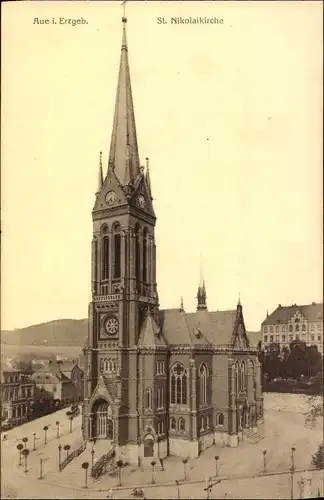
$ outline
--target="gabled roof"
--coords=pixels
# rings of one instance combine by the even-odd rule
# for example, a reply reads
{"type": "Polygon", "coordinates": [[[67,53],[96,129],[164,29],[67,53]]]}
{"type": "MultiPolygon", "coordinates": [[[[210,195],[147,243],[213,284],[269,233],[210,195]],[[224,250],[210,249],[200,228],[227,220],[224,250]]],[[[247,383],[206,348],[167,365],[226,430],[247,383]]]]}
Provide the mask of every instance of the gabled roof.
{"type": "Polygon", "coordinates": [[[117,393],[117,385],[116,381],[114,377],[110,377],[106,375],[102,375],[102,378],[105,386],[108,392],[112,398],[113,399],[116,397],[117,393]]]}
{"type": "Polygon", "coordinates": [[[67,373],[71,374],[72,370],[75,368],[76,368],[82,371],[78,364],[72,361],[65,361],[67,362],[59,363],[56,365],[59,367],[60,371],[67,374],[67,373]]]}
{"type": "Polygon", "coordinates": [[[323,303],[313,303],[306,305],[298,305],[294,304],[290,306],[283,306],[279,305],[262,323],[262,326],[269,325],[273,325],[283,323],[287,323],[290,319],[295,313],[300,312],[308,321],[313,322],[318,321],[322,321],[319,316],[321,315],[323,318],[323,303]]]}
{"type": "Polygon", "coordinates": [[[194,346],[215,344],[213,345],[231,344],[232,337],[236,316],[236,310],[230,311],[222,311],[210,312],[206,310],[198,311],[191,313],[186,313],[178,309],[169,309],[160,311],[160,323],[163,334],[168,344],[192,345],[194,346]]]}
{"type": "Polygon", "coordinates": [[[138,346],[146,347],[161,346],[165,346],[166,342],[163,336],[159,327],[156,323],[149,310],[145,318],[141,329],[138,342],[138,346]]]}

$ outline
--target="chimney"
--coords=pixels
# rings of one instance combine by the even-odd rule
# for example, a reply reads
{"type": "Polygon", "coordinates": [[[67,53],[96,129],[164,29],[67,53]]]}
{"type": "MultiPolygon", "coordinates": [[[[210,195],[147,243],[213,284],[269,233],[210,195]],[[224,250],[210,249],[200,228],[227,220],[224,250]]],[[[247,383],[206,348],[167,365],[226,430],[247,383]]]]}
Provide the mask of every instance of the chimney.
{"type": "Polygon", "coordinates": [[[315,306],[316,304],[316,302],[312,302],[312,305],[315,306]]]}
{"type": "Polygon", "coordinates": [[[278,304],[278,308],[281,308],[282,307],[281,304],[278,304]]]}

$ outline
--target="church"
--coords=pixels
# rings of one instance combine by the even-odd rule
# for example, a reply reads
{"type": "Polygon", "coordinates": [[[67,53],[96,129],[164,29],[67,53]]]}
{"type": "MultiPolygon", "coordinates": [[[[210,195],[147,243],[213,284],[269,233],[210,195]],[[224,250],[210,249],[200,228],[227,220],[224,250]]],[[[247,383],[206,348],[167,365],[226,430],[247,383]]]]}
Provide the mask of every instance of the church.
{"type": "Polygon", "coordinates": [[[196,313],[186,313],[182,301],[176,309],[160,310],[156,278],[155,216],[148,158],[144,167],[140,164],[129,65],[126,33],[127,19],[122,17],[122,41],[118,82],[107,172],[103,173],[102,158],[100,153],[98,184],[92,215],[93,223],[91,288],[92,300],[89,306],[89,328],[87,345],[85,349],[86,366],[83,411],[83,436],[85,440],[107,440],[107,453],[111,447],[129,463],[135,464],[164,458],[169,455],[192,458],[198,457],[201,451],[214,444],[236,447],[246,432],[256,433],[263,421],[263,402],[260,366],[255,348],[251,347],[245,329],[242,306],[239,302],[234,310],[212,312],[208,310],[206,286],[203,278],[198,286],[196,313]]]}

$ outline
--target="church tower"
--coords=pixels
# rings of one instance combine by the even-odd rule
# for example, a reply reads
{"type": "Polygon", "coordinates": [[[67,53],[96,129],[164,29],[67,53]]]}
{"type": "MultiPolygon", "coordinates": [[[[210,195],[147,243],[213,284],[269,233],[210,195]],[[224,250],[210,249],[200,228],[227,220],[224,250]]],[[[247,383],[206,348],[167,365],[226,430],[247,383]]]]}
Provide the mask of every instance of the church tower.
{"type": "Polygon", "coordinates": [[[85,439],[105,439],[120,448],[127,443],[136,445],[138,441],[138,374],[139,367],[137,347],[142,326],[149,316],[155,326],[158,321],[158,299],[156,285],[156,254],[154,230],[156,219],[153,207],[148,158],[145,167],[140,165],[128,56],[128,49],[126,31],[127,19],[123,17],[122,39],[119,72],[107,171],[104,177],[101,152],[99,163],[98,185],[92,215],[93,223],[91,288],[92,298],[89,308],[89,324],[85,392],[83,430],[85,439]]]}

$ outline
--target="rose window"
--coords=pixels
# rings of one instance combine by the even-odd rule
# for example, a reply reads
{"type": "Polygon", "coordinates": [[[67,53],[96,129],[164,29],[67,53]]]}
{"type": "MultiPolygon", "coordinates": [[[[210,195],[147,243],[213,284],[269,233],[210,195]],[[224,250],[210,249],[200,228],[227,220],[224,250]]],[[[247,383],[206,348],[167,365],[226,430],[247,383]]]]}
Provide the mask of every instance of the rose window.
{"type": "Polygon", "coordinates": [[[111,317],[106,320],[105,326],[107,333],[111,335],[115,334],[118,330],[118,321],[116,318],[112,317],[111,317]]]}

